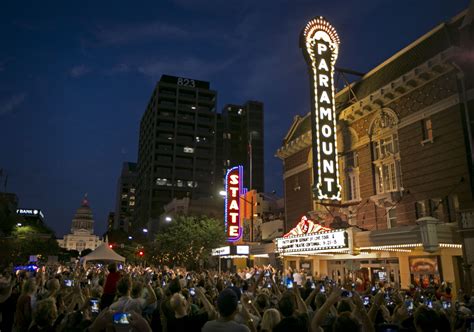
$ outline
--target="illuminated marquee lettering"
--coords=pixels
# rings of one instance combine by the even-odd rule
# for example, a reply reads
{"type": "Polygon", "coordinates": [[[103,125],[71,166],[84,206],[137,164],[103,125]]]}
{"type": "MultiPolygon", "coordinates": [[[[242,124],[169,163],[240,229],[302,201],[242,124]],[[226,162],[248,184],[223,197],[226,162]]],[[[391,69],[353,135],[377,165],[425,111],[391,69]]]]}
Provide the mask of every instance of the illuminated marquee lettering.
{"type": "Polygon", "coordinates": [[[233,242],[239,240],[242,235],[242,226],[240,220],[240,195],[243,194],[242,185],[242,178],[243,170],[242,166],[237,166],[228,170],[226,177],[225,221],[226,225],[226,232],[227,238],[229,242],[233,242]]]}
{"type": "Polygon", "coordinates": [[[313,163],[315,185],[314,190],[318,199],[341,200],[341,185],[340,187],[337,153],[336,123],[334,94],[334,68],[337,57],[340,42],[336,31],[324,18],[320,17],[310,21],[303,30],[301,35],[300,44],[309,67],[311,82],[312,108],[311,117],[312,121],[313,163]]]}

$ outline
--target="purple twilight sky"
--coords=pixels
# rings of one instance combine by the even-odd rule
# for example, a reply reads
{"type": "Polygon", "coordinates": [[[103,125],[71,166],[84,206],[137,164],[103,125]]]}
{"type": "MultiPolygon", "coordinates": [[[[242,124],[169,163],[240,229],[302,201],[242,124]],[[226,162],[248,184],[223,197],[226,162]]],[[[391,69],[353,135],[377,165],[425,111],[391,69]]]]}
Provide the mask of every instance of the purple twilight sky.
{"type": "Polygon", "coordinates": [[[50,226],[60,235],[68,231],[75,211],[79,206],[84,193],[88,192],[96,223],[96,233],[104,232],[108,212],[114,210],[116,183],[123,161],[136,161],[139,123],[155,83],[163,73],[210,81],[212,88],[218,91],[218,110],[226,103],[242,103],[249,98],[265,102],[265,176],[266,190],[282,195],[282,164],[274,155],[295,116],[309,112],[309,86],[306,65],[298,45],[299,32],[313,16],[325,16],[337,30],[341,39],[338,66],[366,72],[440,23],[457,14],[468,6],[468,0],[371,0],[351,1],[291,0],[283,1],[161,0],[157,1],[32,1],[27,3],[19,1],[3,3],[0,14],[0,166],[9,176],[7,189],[18,194],[21,207],[42,209],[50,226]]]}

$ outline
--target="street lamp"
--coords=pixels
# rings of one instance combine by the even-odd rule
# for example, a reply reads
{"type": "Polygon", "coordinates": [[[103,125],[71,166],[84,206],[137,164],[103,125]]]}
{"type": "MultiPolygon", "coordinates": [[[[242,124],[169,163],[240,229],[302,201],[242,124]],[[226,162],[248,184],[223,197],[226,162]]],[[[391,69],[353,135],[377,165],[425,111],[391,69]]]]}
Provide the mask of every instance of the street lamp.
{"type": "Polygon", "coordinates": [[[169,216],[166,216],[165,219],[166,222],[171,222],[172,220],[173,219],[169,216]]]}
{"type": "Polygon", "coordinates": [[[220,192],[219,190],[219,195],[223,197],[226,197],[227,195],[226,191],[222,190],[220,192]]]}
{"type": "Polygon", "coordinates": [[[22,223],[17,223],[17,226],[20,227],[22,226],[22,223]]]}
{"type": "Polygon", "coordinates": [[[147,228],[143,228],[143,233],[148,233],[148,229],[147,228]]]}
{"type": "Polygon", "coordinates": [[[128,239],[131,240],[134,238],[132,236],[128,236],[128,239]]]}

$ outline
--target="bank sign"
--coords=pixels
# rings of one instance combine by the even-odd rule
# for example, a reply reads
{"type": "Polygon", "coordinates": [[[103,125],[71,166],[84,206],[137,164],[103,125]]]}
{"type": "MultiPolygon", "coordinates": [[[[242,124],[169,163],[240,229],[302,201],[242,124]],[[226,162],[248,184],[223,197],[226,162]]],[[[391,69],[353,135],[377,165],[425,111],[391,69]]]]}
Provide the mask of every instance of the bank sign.
{"type": "Polygon", "coordinates": [[[340,43],[338,35],[334,28],[323,18],[319,17],[310,21],[301,33],[300,44],[307,62],[310,75],[311,86],[312,108],[311,117],[312,125],[313,166],[315,183],[314,190],[316,197],[321,200],[341,200],[341,188],[339,178],[337,151],[335,102],[334,83],[334,69],[340,43]]]}
{"type": "Polygon", "coordinates": [[[334,230],[336,231],[326,232],[284,237],[276,239],[276,243],[277,251],[282,254],[289,254],[291,253],[300,254],[325,250],[347,248],[348,246],[348,236],[346,231],[342,230],[334,230]]]}
{"type": "Polygon", "coordinates": [[[225,224],[227,241],[232,242],[238,241],[242,236],[242,232],[243,230],[240,217],[240,196],[244,194],[242,185],[243,185],[243,166],[237,166],[228,170],[227,172],[225,181],[226,185],[225,212],[225,224]]]}

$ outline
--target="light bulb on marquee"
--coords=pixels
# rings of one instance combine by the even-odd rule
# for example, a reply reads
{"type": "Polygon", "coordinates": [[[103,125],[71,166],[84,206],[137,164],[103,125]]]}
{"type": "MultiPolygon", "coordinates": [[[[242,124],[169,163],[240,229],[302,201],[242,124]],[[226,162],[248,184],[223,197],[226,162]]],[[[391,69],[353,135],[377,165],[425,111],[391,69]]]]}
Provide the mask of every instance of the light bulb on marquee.
{"type": "Polygon", "coordinates": [[[314,191],[319,200],[341,200],[341,187],[339,179],[339,172],[337,152],[336,122],[335,105],[334,74],[335,63],[337,59],[340,41],[336,31],[322,16],[310,21],[302,31],[300,39],[300,46],[308,64],[311,82],[312,108],[311,114],[312,126],[313,165],[315,184],[314,191]]]}

